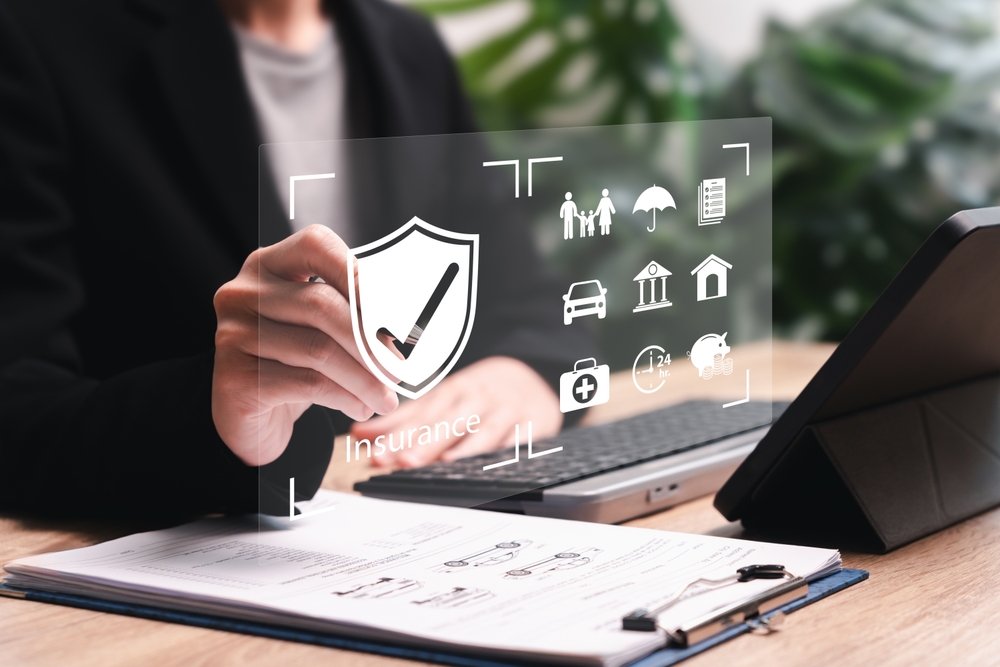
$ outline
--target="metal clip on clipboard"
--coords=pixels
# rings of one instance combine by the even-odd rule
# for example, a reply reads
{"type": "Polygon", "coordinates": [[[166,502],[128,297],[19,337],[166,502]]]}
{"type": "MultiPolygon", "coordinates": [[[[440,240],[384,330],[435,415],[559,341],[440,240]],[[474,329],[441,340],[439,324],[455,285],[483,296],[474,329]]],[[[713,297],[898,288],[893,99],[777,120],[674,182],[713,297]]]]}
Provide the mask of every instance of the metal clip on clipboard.
{"type": "Polygon", "coordinates": [[[746,623],[756,632],[766,633],[775,629],[783,622],[784,616],[780,612],[770,619],[762,620],[760,616],[794,600],[804,597],[808,592],[808,583],[804,578],[795,576],[788,572],[780,565],[752,565],[737,569],[736,574],[719,579],[698,579],[687,584],[664,603],[652,609],[637,609],[622,619],[623,630],[654,632],[659,628],[665,632],[672,643],[681,646],[687,646],[701,641],[739,623],[746,623]],[[676,628],[667,628],[658,624],[658,616],[681,599],[684,593],[697,584],[707,584],[712,591],[722,586],[763,578],[767,579],[788,578],[790,579],[776,587],[684,623],[676,628]]]}

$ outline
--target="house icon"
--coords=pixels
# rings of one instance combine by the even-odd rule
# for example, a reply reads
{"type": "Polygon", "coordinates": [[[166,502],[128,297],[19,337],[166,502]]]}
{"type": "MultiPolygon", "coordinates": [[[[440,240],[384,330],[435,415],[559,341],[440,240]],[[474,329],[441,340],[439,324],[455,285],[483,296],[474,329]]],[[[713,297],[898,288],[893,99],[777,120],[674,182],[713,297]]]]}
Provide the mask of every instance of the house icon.
{"type": "Polygon", "coordinates": [[[697,301],[720,298],[727,296],[727,273],[733,266],[712,253],[691,272],[692,276],[697,274],[697,301]]]}

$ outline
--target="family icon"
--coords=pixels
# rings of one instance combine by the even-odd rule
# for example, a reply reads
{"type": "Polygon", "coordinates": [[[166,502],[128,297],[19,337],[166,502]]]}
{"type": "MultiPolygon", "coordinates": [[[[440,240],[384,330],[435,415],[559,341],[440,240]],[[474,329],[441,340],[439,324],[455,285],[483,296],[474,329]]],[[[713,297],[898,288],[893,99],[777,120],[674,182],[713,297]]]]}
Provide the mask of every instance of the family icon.
{"type": "Polygon", "coordinates": [[[609,191],[606,187],[602,192],[602,197],[599,202],[597,208],[585,213],[577,208],[572,192],[566,192],[564,201],[560,209],[560,216],[563,220],[564,240],[574,239],[574,217],[580,220],[579,237],[594,236],[595,228],[595,218],[597,218],[601,236],[609,235],[612,222],[611,216],[617,212],[609,196],[609,191]]]}

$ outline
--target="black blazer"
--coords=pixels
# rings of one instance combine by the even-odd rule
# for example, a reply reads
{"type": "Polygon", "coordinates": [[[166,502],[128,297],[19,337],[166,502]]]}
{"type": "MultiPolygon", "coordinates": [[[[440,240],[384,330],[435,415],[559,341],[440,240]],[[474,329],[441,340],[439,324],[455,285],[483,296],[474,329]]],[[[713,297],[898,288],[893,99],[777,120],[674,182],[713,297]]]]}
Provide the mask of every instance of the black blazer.
{"type": "MultiPolygon", "coordinates": [[[[220,285],[236,276],[247,255],[258,246],[258,133],[230,28],[213,0],[5,0],[0,6],[0,459],[5,470],[0,488],[0,508],[35,513],[139,514],[231,511],[287,512],[286,480],[293,474],[304,498],[318,488],[332,449],[331,419],[316,407],[301,418],[286,454],[262,470],[258,497],[258,469],[243,465],[217,436],[210,411],[215,316],[211,298],[220,285]]],[[[380,0],[330,0],[347,64],[350,125],[356,137],[468,132],[475,129],[452,63],[430,24],[413,13],[380,0]]],[[[513,289],[547,303],[526,320],[499,295],[492,313],[494,337],[468,347],[464,360],[502,352],[523,358],[550,379],[586,351],[586,342],[561,340],[558,293],[537,268],[520,272],[513,289]],[[552,348],[537,344],[548,330],[554,335],[552,348]]],[[[262,217],[260,234],[265,243],[288,234],[287,221],[262,217]]],[[[506,247],[530,247],[524,231],[516,226],[502,240],[506,247]]]]}

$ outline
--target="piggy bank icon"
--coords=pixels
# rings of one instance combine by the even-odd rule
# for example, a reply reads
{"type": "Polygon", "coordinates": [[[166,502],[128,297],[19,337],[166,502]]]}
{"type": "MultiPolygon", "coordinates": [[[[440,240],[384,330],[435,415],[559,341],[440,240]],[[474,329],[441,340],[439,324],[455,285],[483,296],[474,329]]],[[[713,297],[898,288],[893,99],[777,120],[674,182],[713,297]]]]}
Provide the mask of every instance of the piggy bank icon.
{"type": "Polygon", "coordinates": [[[712,333],[703,336],[697,340],[688,353],[692,363],[699,370],[699,376],[707,380],[717,375],[730,375],[733,370],[733,362],[731,358],[725,358],[732,348],[726,343],[727,332],[721,335],[712,333]]]}

